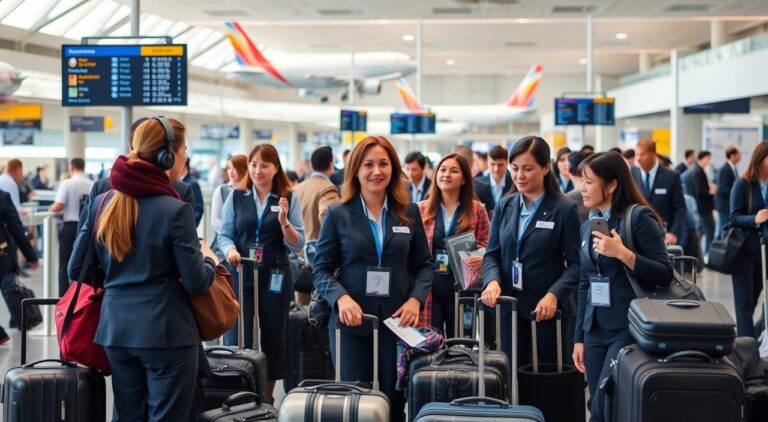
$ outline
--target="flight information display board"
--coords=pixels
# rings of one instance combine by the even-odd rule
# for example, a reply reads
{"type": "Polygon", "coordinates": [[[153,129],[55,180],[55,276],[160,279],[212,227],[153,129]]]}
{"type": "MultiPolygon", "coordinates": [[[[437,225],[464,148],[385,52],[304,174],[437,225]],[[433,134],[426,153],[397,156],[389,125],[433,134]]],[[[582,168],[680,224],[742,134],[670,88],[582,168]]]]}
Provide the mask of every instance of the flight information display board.
{"type": "Polygon", "coordinates": [[[187,105],[187,66],[186,45],[62,45],[62,106],[136,106],[169,105],[187,105]]]}
{"type": "Polygon", "coordinates": [[[13,103],[9,104],[0,104],[0,129],[36,130],[41,130],[42,112],[42,104],[38,103],[13,103]]]}
{"type": "Polygon", "coordinates": [[[340,131],[365,132],[367,129],[367,112],[359,110],[348,110],[342,109],[340,113],[340,131]]]}
{"type": "Polygon", "coordinates": [[[602,98],[555,98],[555,126],[580,125],[615,125],[614,110],[615,98],[600,97],[602,98]]]}
{"type": "Polygon", "coordinates": [[[390,116],[391,127],[390,134],[431,134],[435,133],[436,127],[436,115],[432,113],[414,114],[406,113],[392,113],[390,116]]]}

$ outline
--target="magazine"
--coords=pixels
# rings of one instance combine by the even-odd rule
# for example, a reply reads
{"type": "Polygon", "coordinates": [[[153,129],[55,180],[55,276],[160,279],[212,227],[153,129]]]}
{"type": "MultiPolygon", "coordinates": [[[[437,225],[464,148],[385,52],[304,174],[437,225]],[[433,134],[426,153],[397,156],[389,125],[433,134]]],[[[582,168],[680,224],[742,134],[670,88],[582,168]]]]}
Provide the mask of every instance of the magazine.
{"type": "Polygon", "coordinates": [[[445,243],[448,254],[450,258],[450,264],[456,282],[461,290],[480,290],[482,287],[482,269],[469,266],[466,262],[467,258],[474,256],[483,256],[485,252],[485,248],[478,248],[477,242],[473,232],[467,232],[446,238],[445,243]]]}

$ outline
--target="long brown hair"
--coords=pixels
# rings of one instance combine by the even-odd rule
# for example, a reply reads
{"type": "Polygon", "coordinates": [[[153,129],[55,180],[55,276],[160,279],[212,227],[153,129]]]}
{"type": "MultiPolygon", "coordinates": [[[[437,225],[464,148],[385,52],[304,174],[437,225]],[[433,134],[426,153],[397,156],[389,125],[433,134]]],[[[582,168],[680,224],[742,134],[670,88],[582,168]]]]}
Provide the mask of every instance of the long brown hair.
{"type": "MultiPolygon", "coordinates": [[[[268,143],[263,143],[255,146],[250,153],[248,157],[248,164],[252,161],[257,154],[259,154],[262,161],[268,162],[276,166],[277,171],[272,180],[272,193],[280,197],[285,197],[291,189],[289,188],[290,184],[281,164],[278,152],[274,146],[268,143]]],[[[245,190],[250,190],[253,186],[253,182],[249,174],[242,185],[245,190]]]]}
{"type": "Polygon", "coordinates": [[[399,220],[401,224],[408,224],[411,222],[406,213],[407,207],[409,200],[403,181],[405,176],[401,167],[400,161],[395,150],[387,139],[381,136],[368,136],[361,141],[355,146],[350,155],[348,167],[345,171],[344,184],[342,202],[346,203],[352,200],[356,200],[360,193],[361,189],[357,174],[361,166],[366,152],[371,148],[378,146],[382,147],[386,151],[392,167],[391,179],[387,187],[387,194],[389,198],[388,207],[394,216],[399,220]]]}
{"type": "Polygon", "coordinates": [[[471,229],[472,218],[474,210],[473,201],[475,196],[473,182],[469,165],[464,157],[456,153],[450,153],[441,158],[436,167],[435,175],[429,190],[429,197],[427,200],[427,212],[424,218],[424,222],[435,219],[438,210],[442,202],[442,191],[438,186],[438,172],[445,161],[452,159],[457,162],[461,171],[464,183],[460,186],[459,201],[462,206],[457,220],[456,233],[464,232],[471,229]]]}
{"type": "Polygon", "coordinates": [[[755,181],[760,179],[760,168],[762,163],[768,155],[768,142],[761,142],[756,145],[751,156],[749,165],[746,171],[742,175],[743,178],[750,182],[755,181]]]}
{"type": "Polygon", "coordinates": [[[243,154],[236,154],[238,155],[231,156],[228,161],[237,172],[241,179],[233,181],[230,181],[235,188],[243,189],[246,180],[249,179],[248,166],[248,158],[243,154]]]}
{"type": "MultiPolygon", "coordinates": [[[[106,247],[110,254],[120,263],[133,250],[133,229],[137,222],[139,211],[138,199],[115,190],[111,199],[105,206],[99,218],[96,234],[97,241],[106,247]]],[[[134,149],[126,156],[130,160],[140,159],[155,164],[155,158],[159,150],[166,147],[166,134],[165,129],[161,123],[154,119],[147,119],[138,126],[133,136],[132,145],[134,149]]],[[[177,120],[168,118],[174,132],[173,151],[178,152],[185,144],[185,127],[177,120]]],[[[176,160],[183,159],[177,155],[176,160]]]]}

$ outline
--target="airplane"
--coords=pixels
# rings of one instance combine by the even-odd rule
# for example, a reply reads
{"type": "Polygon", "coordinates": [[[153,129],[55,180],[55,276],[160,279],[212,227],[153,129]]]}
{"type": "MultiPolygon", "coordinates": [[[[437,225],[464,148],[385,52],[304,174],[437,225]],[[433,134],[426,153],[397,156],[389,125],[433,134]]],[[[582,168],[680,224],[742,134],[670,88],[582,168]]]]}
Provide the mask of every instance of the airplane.
{"type": "MultiPolygon", "coordinates": [[[[223,70],[245,81],[281,88],[297,88],[300,97],[324,96],[321,91],[336,89],[344,89],[349,86],[350,68],[352,61],[352,53],[294,54],[271,52],[267,58],[246,33],[238,22],[226,22],[228,39],[234,49],[237,65],[231,68],[223,70]]],[[[377,95],[381,92],[381,80],[393,79],[411,74],[416,70],[415,64],[407,54],[393,52],[370,52],[366,53],[354,53],[354,82],[357,92],[362,95],[377,95]]]]}
{"type": "Polygon", "coordinates": [[[534,111],[533,107],[536,92],[542,76],[543,65],[533,65],[506,103],[490,105],[450,105],[426,107],[419,102],[406,80],[402,77],[397,79],[396,86],[404,106],[409,112],[422,113],[427,111],[435,113],[438,122],[460,122],[476,126],[489,126],[509,123],[523,118],[529,115],[534,111]]]}
{"type": "Polygon", "coordinates": [[[17,72],[13,66],[5,62],[0,62],[0,103],[12,102],[16,100],[11,96],[20,86],[24,78],[17,72]]]}

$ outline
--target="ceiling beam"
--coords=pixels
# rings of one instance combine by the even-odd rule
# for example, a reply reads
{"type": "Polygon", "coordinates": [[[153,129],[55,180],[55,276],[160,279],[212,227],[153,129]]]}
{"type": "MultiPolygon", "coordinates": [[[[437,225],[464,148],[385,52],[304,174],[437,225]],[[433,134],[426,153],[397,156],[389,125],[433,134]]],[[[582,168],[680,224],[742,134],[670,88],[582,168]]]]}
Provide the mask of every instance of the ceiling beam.
{"type": "Polygon", "coordinates": [[[188,62],[190,62],[190,63],[197,58],[211,50],[222,43],[227,38],[226,35],[221,35],[216,41],[201,49],[195,52],[192,56],[188,58],[188,62]]]}
{"type": "Polygon", "coordinates": [[[65,16],[81,7],[89,2],[89,0],[82,0],[59,14],[49,19],[48,16],[58,3],[56,2],[52,2],[47,9],[41,14],[39,19],[32,25],[28,31],[28,33],[35,33],[47,25],[65,16]]]}

